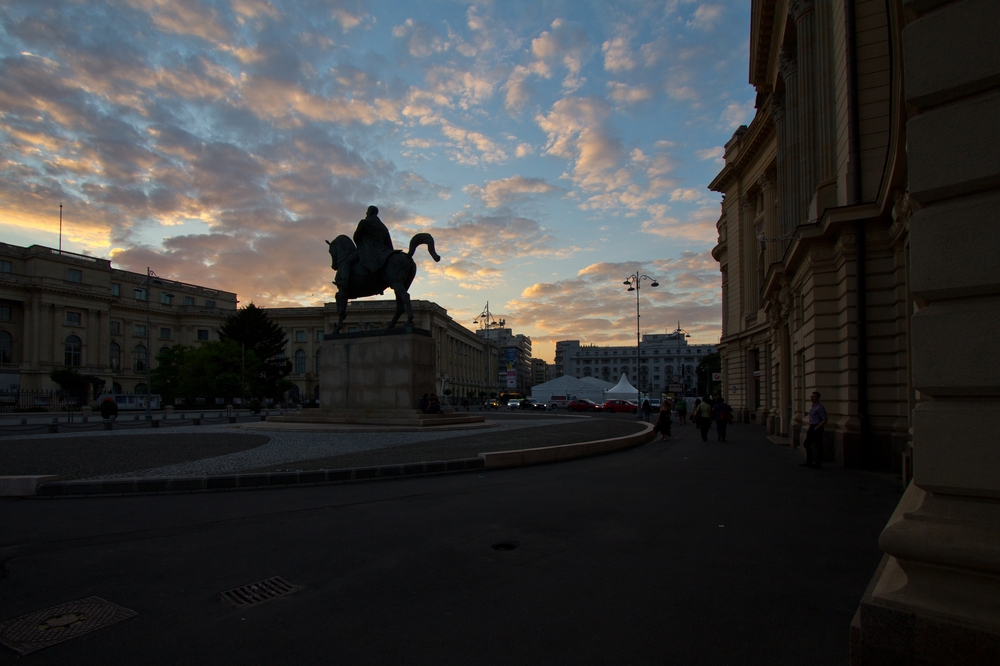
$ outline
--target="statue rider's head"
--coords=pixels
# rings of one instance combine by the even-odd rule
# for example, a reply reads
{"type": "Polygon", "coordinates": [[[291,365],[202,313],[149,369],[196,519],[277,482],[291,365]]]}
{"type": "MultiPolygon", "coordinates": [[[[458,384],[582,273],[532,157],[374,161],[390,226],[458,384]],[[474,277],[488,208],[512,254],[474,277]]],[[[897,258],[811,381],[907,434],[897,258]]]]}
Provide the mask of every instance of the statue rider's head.
{"type": "Polygon", "coordinates": [[[367,208],[367,212],[366,216],[369,217],[375,217],[377,216],[379,211],[377,207],[373,205],[367,208]]]}

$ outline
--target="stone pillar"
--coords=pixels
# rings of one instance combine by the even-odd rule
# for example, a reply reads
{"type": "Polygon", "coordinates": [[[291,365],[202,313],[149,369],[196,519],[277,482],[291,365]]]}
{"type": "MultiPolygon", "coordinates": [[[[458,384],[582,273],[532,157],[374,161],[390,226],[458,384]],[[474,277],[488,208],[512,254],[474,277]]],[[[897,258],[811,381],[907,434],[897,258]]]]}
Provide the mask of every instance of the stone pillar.
{"type": "Polygon", "coordinates": [[[796,23],[796,61],[798,102],[800,161],[796,176],[798,180],[798,198],[796,202],[797,217],[796,224],[805,223],[805,212],[817,185],[816,116],[816,95],[815,84],[817,60],[815,30],[815,15],[813,9],[813,0],[791,0],[788,11],[796,23]]]}
{"type": "Polygon", "coordinates": [[[1000,273],[996,269],[1000,246],[993,222],[1000,207],[1000,162],[998,158],[996,118],[1000,116],[1000,57],[995,47],[995,27],[1000,24],[1000,3],[990,0],[927,3],[905,0],[903,9],[915,18],[902,31],[904,87],[909,118],[906,127],[909,196],[920,207],[910,218],[910,287],[921,306],[911,319],[912,382],[922,398],[913,411],[913,479],[878,542],[887,555],[851,626],[853,664],[1000,664],[1000,429],[1000,361],[995,344],[1000,335],[1000,273]],[[943,341],[954,347],[948,355],[941,352],[943,341]]]}
{"type": "MultiPolygon", "coordinates": [[[[834,188],[837,176],[836,153],[836,111],[835,82],[832,2],[828,0],[819,0],[815,9],[816,67],[814,90],[816,114],[815,119],[815,142],[817,177],[820,188],[831,181],[834,188]]],[[[835,205],[835,197],[831,204],[835,205]]]]}
{"type": "MultiPolygon", "coordinates": [[[[756,203],[756,194],[752,192],[745,192],[740,199],[739,213],[740,217],[739,227],[741,231],[739,242],[739,262],[741,270],[741,280],[743,296],[742,301],[741,316],[745,316],[756,312],[759,306],[759,287],[757,277],[757,255],[759,244],[755,236],[754,222],[756,203]]],[[[740,322],[740,331],[745,328],[745,320],[740,322]]]]}
{"type": "MultiPolygon", "coordinates": [[[[764,231],[765,237],[772,239],[780,236],[775,206],[776,188],[775,172],[765,172],[758,177],[757,184],[760,189],[760,195],[763,199],[764,231]]],[[[766,242],[765,247],[764,265],[765,277],[769,267],[773,264],[781,261],[781,245],[775,242],[766,242]]]]}
{"type": "MultiPolygon", "coordinates": [[[[785,85],[784,105],[785,109],[784,135],[785,161],[784,176],[779,171],[779,181],[785,186],[780,193],[781,229],[783,235],[791,231],[799,224],[800,174],[801,166],[800,162],[801,146],[799,141],[800,131],[800,122],[798,98],[798,80],[795,53],[792,49],[783,48],[779,60],[779,66],[785,85]]],[[[789,243],[785,241],[782,245],[782,253],[789,243]]]]}

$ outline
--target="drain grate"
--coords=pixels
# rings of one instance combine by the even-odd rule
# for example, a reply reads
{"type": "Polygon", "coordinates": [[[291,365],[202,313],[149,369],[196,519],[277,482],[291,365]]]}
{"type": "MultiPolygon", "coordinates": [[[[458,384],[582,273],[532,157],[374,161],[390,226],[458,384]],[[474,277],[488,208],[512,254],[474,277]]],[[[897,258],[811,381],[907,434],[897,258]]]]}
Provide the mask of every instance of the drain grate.
{"type": "Polygon", "coordinates": [[[271,578],[247,585],[222,592],[218,595],[226,602],[235,607],[244,607],[259,604],[277,598],[289,595],[300,590],[301,586],[293,585],[280,576],[276,576],[271,578]]]}
{"type": "Polygon", "coordinates": [[[111,625],[126,619],[136,616],[136,612],[114,604],[96,596],[92,596],[63,604],[0,623],[0,643],[24,655],[111,625]]]}
{"type": "Polygon", "coordinates": [[[517,548],[519,544],[515,541],[511,541],[507,542],[500,542],[492,545],[492,549],[499,551],[509,551],[513,550],[517,548]]]}

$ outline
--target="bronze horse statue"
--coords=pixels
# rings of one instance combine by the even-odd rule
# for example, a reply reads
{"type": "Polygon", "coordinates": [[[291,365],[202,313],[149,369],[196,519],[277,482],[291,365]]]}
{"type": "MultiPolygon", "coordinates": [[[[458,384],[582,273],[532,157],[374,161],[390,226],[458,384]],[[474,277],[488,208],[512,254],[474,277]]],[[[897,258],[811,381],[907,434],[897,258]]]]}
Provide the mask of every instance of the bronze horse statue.
{"type": "MultiPolygon", "coordinates": [[[[408,290],[416,274],[416,264],[412,257],[419,245],[426,245],[429,253],[436,262],[440,262],[440,257],[435,250],[433,237],[428,233],[418,233],[411,238],[408,252],[397,250],[392,251],[378,270],[370,273],[363,270],[361,265],[357,263],[353,264],[347,290],[338,289],[336,296],[338,323],[333,332],[341,332],[346,316],[347,304],[348,300],[384,293],[385,288],[391,288],[395,294],[396,308],[394,316],[387,327],[393,329],[405,309],[407,315],[407,325],[412,326],[414,319],[408,290]]],[[[336,272],[346,257],[357,250],[354,240],[345,235],[339,235],[332,241],[327,241],[332,261],[332,267],[336,272]]]]}

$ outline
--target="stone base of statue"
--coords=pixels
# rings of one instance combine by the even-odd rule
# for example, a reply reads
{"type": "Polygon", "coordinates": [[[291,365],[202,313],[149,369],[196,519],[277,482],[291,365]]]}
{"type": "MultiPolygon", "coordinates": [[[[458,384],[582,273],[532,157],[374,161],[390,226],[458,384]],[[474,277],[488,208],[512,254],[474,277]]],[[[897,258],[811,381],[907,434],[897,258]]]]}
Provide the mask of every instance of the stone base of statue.
{"type": "Polygon", "coordinates": [[[421,395],[435,393],[435,343],[430,331],[409,327],[376,331],[327,335],[320,347],[319,396],[320,408],[280,417],[269,417],[268,422],[327,424],[345,424],[422,427],[484,422],[485,416],[465,412],[433,414],[424,414],[417,408],[421,395]]]}

